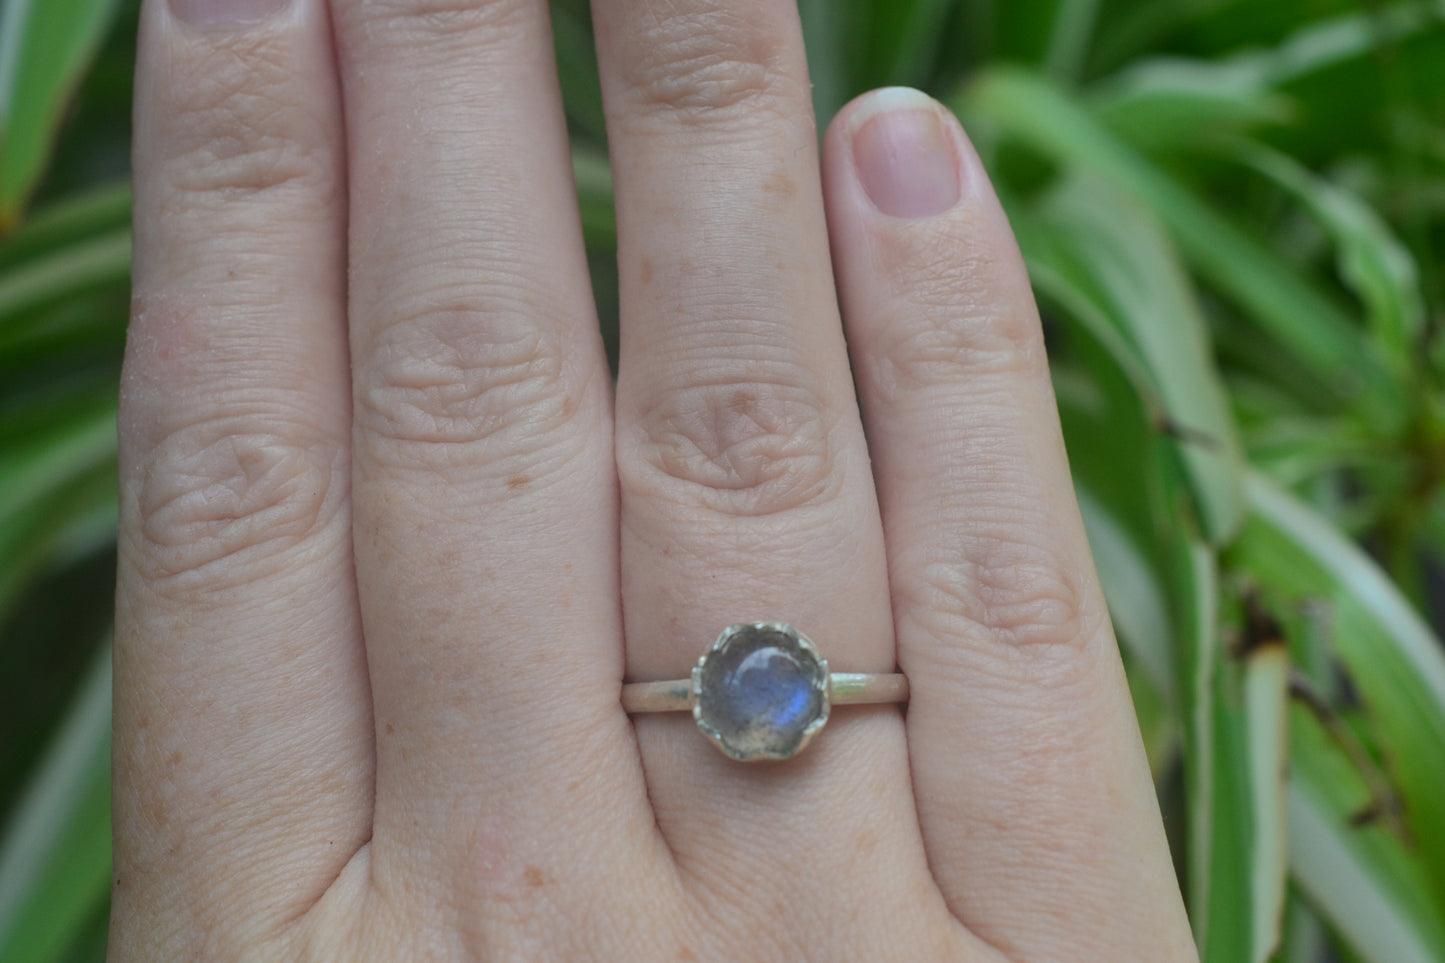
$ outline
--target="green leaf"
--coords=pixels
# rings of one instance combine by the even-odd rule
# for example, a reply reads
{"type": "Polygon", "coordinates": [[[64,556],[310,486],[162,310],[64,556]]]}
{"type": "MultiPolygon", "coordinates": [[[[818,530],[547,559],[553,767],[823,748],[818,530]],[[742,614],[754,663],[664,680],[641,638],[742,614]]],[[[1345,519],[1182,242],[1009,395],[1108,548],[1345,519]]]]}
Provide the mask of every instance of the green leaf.
{"type": "Polygon", "coordinates": [[[1124,639],[1139,671],[1154,689],[1166,697],[1174,688],[1173,654],[1168,643],[1172,635],[1170,603],[1165,584],[1151,556],[1138,542],[1126,524],[1092,494],[1083,480],[1076,484],[1076,493],[1092,552],[1116,631],[1124,639]]]}
{"type": "Polygon", "coordinates": [[[1135,649],[1121,648],[1125,676],[1150,770],[1157,785],[1166,781],[1171,775],[1179,749],[1179,726],[1167,690],[1162,690],[1142,672],[1134,656],[1135,649]]]}
{"type": "Polygon", "coordinates": [[[1177,542],[1171,568],[1177,585],[1175,595],[1182,601],[1177,614],[1181,664],[1180,707],[1184,740],[1183,776],[1187,807],[1187,878],[1182,882],[1195,932],[1201,943],[1209,927],[1216,812],[1216,688],[1220,670],[1219,583],[1217,554],[1203,542],[1177,542]]]}
{"type": "Polygon", "coordinates": [[[579,202],[579,208],[585,243],[589,253],[615,250],[617,239],[613,188],[608,157],[598,151],[578,147],[572,150],[572,162],[579,202]]]}
{"type": "Polygon", "coordinates": [[[98,48],[118,8],[118,0],[8,0],[0,12],[0,235],[8,231],[18,222],[25,203],[41,177],[68,100],[77,87],[88,62],[98,48]]]}
{"type": "Polygon", "coordinates": [[[1029,263],[1036,282],[1047,275],[1045,304],[1060,311],[1069,351],[1053,363],[1054,384],[1080,506],[1124,654],[1131,687],[1155,773],[1169,772],[1169,755],[1182,744],[1189,875],[1184,887],[1190,896],[1191,917],[1202,934],[1209,905],[1210,849],[1215,819],[1215,687],[1219,649],[1219,591],[1216,551],[1189,531],[1179,508],[1188,497],[1176,460],[1165,457],[1172,443],[1164,438],[1145,398],[1153,392],[1148,376],[1128,372],[1135,351],[1109,318],[1080,319],[1098,313],[1089,299],[1061,274],[1051,273],[1037,223],[1027,216],[1021,218],[1023,247],[1036,253],[1029,263]],[[1179,722],[1167,726],[1157,719],[1160,701],[1176,709],[1179,722]]]}
{"type": "Polygon", "coordinates": [[[1437,907],[1445,904],[1445,757],[1445,648],[1390,580],[1367,555],[1304,504],[1256,474],[1246,486],[1252,513],[1229,554],[1231,562],[1279,600],[1295,605],[1307,603],[1322,608],[1329,625],[1331,646],[1361,693],[1373,731],[1378,734],[1391,777],[1404,800],[1406,821],[1430,874],[1437,907]]]}
{"type": "Polygon", "coordinates": [[[0,472],[7,481],[0,489],[0,522],[24,516],[31,504],[54,486],[58,480],[74,476],[97,464],[107,463],[115,456],[116,444],[115,429],[116,401],[112,392],[100,388],[58,403],[54,410],[26,411],[27,420],[11,419],[0,423],[0,472]]]}
{"type": "Polygon", "coordinates": [[[1164,420],[1163,402],[1158,396],[1151,376],[1138,352],[1123,333],[1121,324],[1111,317],[1103,302],[1104,295],[1096,289],[1087,273],[1078,265],[1061,237],[1030,211],[1011,209],[1009,214],[1014,233],[1027,264],[1035,295],[1041,302],[1057,307],[1065,318],[1081,327],[1089,339],[1105,352],[1147,413],[1150,425],[1164,420]]]}
{"type": "Polygon", "coordinates": [[[1386,365],[1339,305],[1262,244],[1109,131],[1079,103],[1039,77],[1015,68],[994,68],[966,88],[954,103],[965,116],[1001,131],[1061,166],[1093,175],[1157,215],[1166,225],[1191,264],[1214,286],[1234,300],[1254,322],[1291,351],[1292,357],[1327,389],[1345,398],[1363,389],[1381,410],[1399,419],[1405,405],[1386,365]]]}
{"type": "Polygon", "coordinates": [[[1338,268],[1342,280],[1362,300],[1373,335],[1403,375],[1420,346],[1425,314],[1417,267],[1410,252],[1375,211],[1350,191],[1314,174],[1287,155],[1256,142],[1234,141],[1227,152],[1274,182],[1302,202],[1331,236],[1338,252],[1338,268]]]}
{"type": "Polygon", "coordinates": [[[853,90],[853,82],[849,68],[856,62],[846,56],[845,24],[854,22],[839,14],[840,0],[798,0],[798,8],[806,53],[814,113],[819,129],[823,128],[846,102],[853,90]]]}
{"type": "Polygon", "coordinates": [[[1099,12],[1100,0],[1059,0],[1052,21],[1050,34],[1043,61],[1044,70],[1051,76],[1065,80],[1077,80],[1083,69],[1099,12]]]}
{"type": "Polygon", "coordinates": [[[1295,116],[1296,106],[1290,97],[1269,88],[1256,60],[1241,63],[1162,58],[1142,62],[1094,87],[1091,101],[1100,120],[1135,148],[1145,152],[1177,150],[1226,133],[1240,133],[1258,127],[1283,123],[1295,116]]]}
{"type": "Polygon", "coordinates": [[[115,541],[117,521],[117,490],[115,466],[109,458],[72,477],[57,479],[54,486],[28,505],[24,515],[0,521],[0,556],[5,563],[0,569],[0,625],[9,617],[22,590],[47,569],[72,562],[115,541]]]}
{"type": "Polygon", "coordinates": [[[1212,825],[1207,852],[1209,867],[1207,912],[1195,921],[1203,963],[1265,963],[1279,944],[1286,889],[1285,827],[1286,713],[1289,658],[1282,639],[1263,640],[1239,658],[1225,662],[1216,673],[1213,700],[1215,730],[1213,799],[1208,811],[1212,825]]]}
{"type": "Polygon", "coordinates": [[[111,539],[114,531],[116,488],[114,463],[116,450],[114,385],[108,384],[51,408],[26,409],[27,420],[0,419],[0,476],[7,481],[0,489],[0,576],[0,623],[4,619],[18,592],[49,559],[78,544],[94,544],[94,538],[111,539]]]}
{"type": "Polygon", "coordinates": [[[1244,431],[1251,464],[1279,484],[1291,488],[1327,473],[1395,457],[1393,452],[1370,434],[1366,426],[1344,418],[1297,415],[1276,411],[1257,419],[1255,424],[1244,431]]]}
{"type": "MultiPolygon", "coordinates": [[[[1297,25],[1283,41],[1262,50],[1253,42],[1241,54],[1207,61],[1190,61],[1204,74],[1219,72],[1257,78],[1263,85],[1278,88],[1379,53],[1411,37],[1436,29],[1445,6],[1438,0],[1407,0],[1311,21],[1300,13],[1288,18],[1287,25],[1297,25]]],[[[1223,8],[1243,5],[1244,0],[1175,0],[1171,2],[1139,4],[1131,8],[1101,38],[1099,61],[1109,64],[1123,63],[1125,48],[1147,57],[1149,53],[1146,38],[1155,39],[1204,14],[1216,14],[1223,8]]],[[[1146,67],[1155,61],[1139,61],[1146,67]]]]}
{"type": "Polygon", "coordinates": [[[559,82],[567,117],[571,125],[599,145],[606,144],[605,116],[598,74],[598,68],[588,3],[577,0],[550,0],[549,4],[553,31],[555,56],[559,82]]]}
{"type": "Polygon", "coordinates": [[[1131,4],[1116,13],[1112,22],[1100,31],[1094,59],[1095,65],[1110,68],[1131,56],[1143,53],[1187,23],[1231,6],[1241,4],[1245,0],[1171,0],[1171,2],[1159,2],[1131,4]]]}
{"type": "Polygon", "coordinates": [[[1027,64],[1049,72],[1060,78],[1073,78],[1081,69],[1093,40],[1094,26],[1101,5],[1094,0],[1013,0],[989,3],[987,11],[994,36],[989,46],[992,59],[1027,64]]]}
{"type": "Polygon", "coordinates": [[[1175,687],[1173,605],[1162,552],[1164,543],[1176,526],[1169,505],[1182,497],[1181,487],[1163,454],[1163,444],[1137,395],[1110,355],[1095,344],[1077,352],[1085,363],[1076,367],[1060,363],[1052,365],[1055,391],[1078,499],[1118,638],[1139,672],[1172,705],[1175,687]]]}
{"type": "Polygon", "coordinates": [[[111,870],[110,833],[110,761],[111,655],[109,645],[103,647],[51,744],[33,773],[0,841],[0,958],[10,963],[49,963],[59,958],[108,894],[111,870]]]}
{"type": "Polygon", "coordinates": [[[1263,963],[1280,943],[1287,879],[1286,840],[1287,696],[1290,667],[1288,649],[1282,640],[1273,640],[1249,652],[1245,658],[1244,701],[1249,769],[1252,839],[1249,884],[1251,900],[1251,930],[1250,959],[1263,963]]]}
{"type": "Polygon", "coordinates": [[[48,392],[67,382],[100,378],[114,381],[123,351],[130,299],[129,285],[120,280],[46,305],[12,319],[0,319],[0,405],[9,405],[22,396],[48,392]]]}
{"type": "Polygon", "coordinates": [[[129,229],[123,229],[93,237],[86,237],[58,249],[9,267],[0,273],[0,341],[14,336],[30,313],[43,306],[105,284],[122,283],[129,278],[131,245],[129,229]]]}
{"type": "MultiPolygon", "coordinates": [[[[875,28],[870,31],[871,60],[881,66],[877,83],[919,85],[926,79],[936,55],[940,28],[955,0],[912,0],[900,3],[895,0],[876,0],[872,3],[875,28]]],[[[872,82],[865,78],[865,83],[871,86],[872,82]]]]}
{"type": "Polygon", "coordinates": [[[1276,963],[1319,963],[1327,958],[1328,946],[1326,929],[1318,914],[1307,900],[1300,895],[1298,888],[1294,887],[1290,892],[1285,915],[1281,947],[1276,963]]]}
{"type": "Polygon", "coordinates": [[[1244,506],[1241,487],[1242,455],[1224,390],[1213,367],[1204,320],[1183,269],[1173,255],[1172,245],[1148,214],[1108,187],[1084,178],[1071,178],[1039,200],[1038,211],[1052,243],[1048,262],[1058,273],[1069,275],[1077,289],[1093,294],[1091,300],[1132,348],[1150,382],[1175,449],[1184,466],[1204,532],[1216,544],[1227,541],[1242,519],[1244,506]]]}
{"type": "Polygon", "coordinates": [[[109,922],[111,904],[109,900],[101,900],[97,904],[90,920],[77,931],[64,954],[55,959],[53,963],[105,963],[107,957],[109,922]]]}
{"type": "Polygon", "coordinates": [[[131,216],[132,194],[129,182],[103,184],[94,189],[62,199],[30,214],[17,230],[0,244],[0,268],[58,247],[129,226],[131,216]]]}
{"type": "Polygon", "coordinates": [[[1332,18],[1305,24],[1273,50],[1262,56],[1269,83],[1278,86],[1295,83],[1305,78],[1388,50],[1412,36],[1438,31],[1445,14],[1445,3],[1440,0],[1407,1],[1378,5],[1332,18]]]}
{"type": "Polygon", "coordinates": [[[902,3],[891,0],[802,0],[800,6],[806,42],[810,45],[810,64],[820,68],[814,82],[824,82],[829,100],[837,99],[837,103],[821,103],[820,123],[824,123],[845,98],[872,87],[898,84],[921,85],[931,73],[939,53],[941,29],[956,0],[914,0],[902,3]]]}
{"type": "Polygon", "coordinates": [[[1311,711],[1297,705],[1290,712],[1292,778],[1288,794],[1289,857],[1294,881],[1324,917],[1366,963],[1438,963],[1445,958],[1445,925],[1439,905],[1430,902],[1427,871],[1419,853],[1410,851],[1380,824],[1359,824],[1357,815],[1377,803],[1360,772],[1311,711]]]}
{"type": "MultiPolygon", "coordinates": [[[[1051,319],[1062,323],[1069,350],[1052,362],[1054,387],[1080,505],[1117,632],[1136,668],[1172,704],[1177,704],[1181,677],[1176,660],[1212,659],[1216,643],[1212,626],[1217,594],[1214,579],[1196,573],[1196,565],[1212,569],[1214,553],[1193,534],[1184,520],[1191,495],[1178,453],[1179,440],[1166,435],[1167,414],[1153,378],[1110,297],[1122,290],[1104,291],[1071,254],[1073,238],[1029,213],[1015,212],[1014,221],[1034,281],[1051,319]]],[[[1185,734],[1192,735],[1188,705],[1185,701],[1185,734]]],[[[1207,668],[1203,702],[1208,715],[1207,668]]]]}
{"type": "Polygon", "coordinates": [[[1249,771],[1245,753],[1246,723],[1239,705],[1236,674],[1220,669],[1210,701],[1214,717],[1213,792],[1206,817],[1191,810],[1191,819],[1210,818],[1209,847],[1194,855],[1208,863],[1207,901],[1204,913],[1193,918],[1202,963],[1251,963],[1253,898],[1250,883],[1252,837],[1249,771]]]}
{"type": "Polygon", "coordinates": [[[890,84],[908,84],[917,87],[927,78],[938,53],[939,33],[950,10],[957,5],[958,0],[911,0],[907,3],[897,3],[893,0],[880,0],[876,5],[877,9],[897,12],[897,27],[892,46],[884,57],[888,68],[884,78],[890,84]]]}

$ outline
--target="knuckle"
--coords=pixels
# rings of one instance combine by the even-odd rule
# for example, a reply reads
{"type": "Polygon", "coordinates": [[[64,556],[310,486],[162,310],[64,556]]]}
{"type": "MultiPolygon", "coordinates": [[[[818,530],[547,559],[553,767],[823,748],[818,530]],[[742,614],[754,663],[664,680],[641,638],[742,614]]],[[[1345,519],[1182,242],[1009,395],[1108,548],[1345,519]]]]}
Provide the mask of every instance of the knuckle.
{"type": "Polygon", "coordinates": [[[200,581],[211,587],[218,581],[241,583],[271,568],[277,556],[325,528],[346,507],[345,445],[289,417],[253,412],[192,422],[164,435],[134,472],[126,491],[136,517],[135,531],[144,573],[155,583],[173,583],[181,587],[200,581]]]}
{"type": "Polygon", "coordinates": [[[631,458],[619,458],[619,471],[624,489],[650,496],[655,495],[729,515],[766,517],[830,501],[840,486],[831,438],[837,418],[803,377],[795,377],[694,385],[667,393],[659,403],[641,410],[635,426],[637,442],[631,458]]]}
{"type": "Polygon", "coordinates": [[[801,93],[782,66],[787,55],[786,35],[750,6],[718,4],[676,12],[654,7],[648,28],[623,37],[617,61],[631,102],[643,115],[660,111],[677,118],[715,121],[724,115],[746,117],[768,109],[779,110],[801,93]]]}
{"type": "Polygon", "coordinates": [[[168,185],[176,195],[191,204],[197,197],[215,196],[219,202],[228,204],[243,196],[263,196],[292,190],[330,195],[337,183],[327,158],[293,141],[271,136],[238,137],[225,135],[172,160],[168,185]]]}
{"type": "Polygon", "coordinates": [[[537,453],[567,433],[561,430],[574,422],[584,385],[572,374],[569,356],[556,329],[538,323],[517,307],[484,306],[471,299],[403,316],[382,329],[359,381],[356,409],[357,425],[375,442],[405,463],[429,467],[448,462],[463,447],[487,443],[489,461],[537,453]]]}
{"type": "Polygon", "coordinates": [[[160,168],[166,186],[192,204],[196,196],[215,195],[223,204],[248,195],[267,194],[292,188],[309,193],[331,193],[341,189],[328,120],[316,114],[305,98],[296,96],[292,66],[262,46],[254,50],[217,49],[175,84],[188,92],[166,125],[170,151],[160,168]]]}
{"type": "Polygon", "coordinates": [[[1088,575],[1082,567],[1065,558],[1049,543],[1050,534],[1045,530],[1032,539],[1008,535],[987,535],[974,573],[983,619],[994,635],[1013,649],[1037,646],[1079,648],[1090,641],[1094,627],[1087,615],[1090,607],[1087,598],[1088,575]]]}
{"type": "MultiPolygon", "coordinates": [[[[1013,532],[988,532],[959,540],[959,557],[928,560],[917,568],[907,592],[909,616],[934,638],[951,641],[974,640],[988,651],[1003,650],[1005,663],[1017,654],[1042,660],[1061,676],[1046,676],[1040,681],[1066,683],[1089,661],[1103,626],[1102,608],[1091,589],[1093,576],[1083,560],[1074,559],[1052,543],[1048,526],[1029,526],[1029,537],[1013,532]]],[[[968,648],[947,644],[936,649],[944,657],[968,648]]]]}
{"type": "Polygon", "coordinates": [[[954,310],[929,316],[922,311],[881,332],[872,352],[875,366],[875,382],[887,398],[904,392],[966,384],[982,375],[1037,375],[1043,372],[1047,359],[1036,321],[996,310],[985,313],[960,312],[955,305],[954,310]]]}
{"type": "Polygon", "coordinates": [[[1043,375],[1048,365],[1040,323],[1030,297],[1000,297],[1001,278],[1009,269],[1000,253],[971,246],[962,249],[947,238],[912,238],[906,245],[879,244],[885,276],[889,278],[889,299],[900,308],[883,324],[874,327],[861,347],[873,363],[875,383],[888,394],[963,382],[980,375],[1043,375]]]}

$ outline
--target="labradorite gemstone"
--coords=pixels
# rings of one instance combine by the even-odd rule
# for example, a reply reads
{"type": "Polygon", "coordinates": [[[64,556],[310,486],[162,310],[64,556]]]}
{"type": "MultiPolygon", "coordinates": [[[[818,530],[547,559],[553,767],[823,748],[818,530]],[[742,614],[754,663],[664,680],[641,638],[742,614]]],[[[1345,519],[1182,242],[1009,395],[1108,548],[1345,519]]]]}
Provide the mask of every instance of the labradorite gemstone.
{"type": "Polygon", "coordinates": [[[728,629],[699,664],[695,682],[698,695],[696,717],[701,728],[719,741],[726,754],[738,759],[787,758],[800,749],[806,738],[827,715],[827,665],[790,627],[777,623],[734,626],[728,629]]]}

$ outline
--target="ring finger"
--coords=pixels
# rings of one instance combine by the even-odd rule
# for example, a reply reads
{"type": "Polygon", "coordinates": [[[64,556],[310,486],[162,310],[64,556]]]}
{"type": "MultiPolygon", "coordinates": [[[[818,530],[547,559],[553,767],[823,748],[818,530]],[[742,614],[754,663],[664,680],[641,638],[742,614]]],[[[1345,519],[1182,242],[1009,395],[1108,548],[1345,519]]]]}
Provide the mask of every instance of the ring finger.
{"type": "MultiPolygon", "coordinates": [[[[835,671],[892,672],[894,653],[881,525],[834,295],[818,175],[816,137],[796,5],[780,0],[684,0],[661,7],[641,0],[598,0],[594,5],[617,197],[623,327],[617,401],[617,463],[622,492],[622,590],[629,679],[681,678],[724,625],[782,619],[811,635],[835,671]]],[[[836,713],[827,734],[802,757],[780,766],[741,766],[713,750],[684,716],[640,716],[637,726],[651,800],[683,874],[733,904],[826,886],[861,868],[853,863],[870,844],[912,871],[887,874],[896,880],[927,881],[911,795],[900,713],[885,707],[836,713]]],[[[892,929],[927,903],[905,885],[860,910],[890,914],[892,929]]]]}

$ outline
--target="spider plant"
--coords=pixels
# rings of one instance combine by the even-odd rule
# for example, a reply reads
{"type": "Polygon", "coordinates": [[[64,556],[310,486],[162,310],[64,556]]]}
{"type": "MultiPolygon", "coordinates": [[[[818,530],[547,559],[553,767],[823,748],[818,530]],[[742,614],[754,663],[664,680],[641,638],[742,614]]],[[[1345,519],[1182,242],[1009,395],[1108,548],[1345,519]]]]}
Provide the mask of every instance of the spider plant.
{"type": "MultiPolygon", "coordinates": [[[[1206,963],[1445,962],[1445,476],[1445,271],[1445,2],[1324,0],[799,0],[820,119],[869,86],[906,83],[927,89],[956,110],[985,158],[1014,223],[1044,314],[1054,379],[1081,506],[1110,603],[1200,952],[1206,963]]],[[[114,415],[129,273],[128,117],[136,0],[8,0],[0,12],[0,959],[17,963],[103,959],[109,887],[109,622],[115,529],[114,415]]],[[[615,224],[588,9],[582,0],[551,2],[583,220],[605,333],[616,340],[615,224]]]]}

